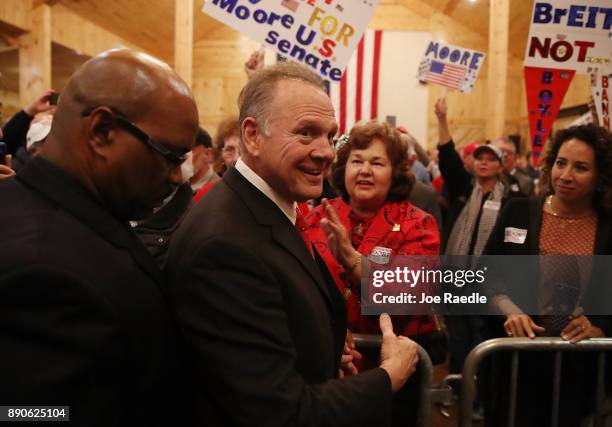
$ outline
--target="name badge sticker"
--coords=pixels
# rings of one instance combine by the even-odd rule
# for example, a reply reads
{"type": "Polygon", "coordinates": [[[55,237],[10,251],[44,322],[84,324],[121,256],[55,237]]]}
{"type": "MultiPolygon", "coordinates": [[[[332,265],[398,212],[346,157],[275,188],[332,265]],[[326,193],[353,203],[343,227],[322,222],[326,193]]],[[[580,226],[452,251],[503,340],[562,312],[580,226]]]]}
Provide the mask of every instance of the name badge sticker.
{"type": "Polygon", "coordinates": [[[505,227],[505,233],[504,242],[514,243],[519,244],[524,244],[527,234],[527,229],[522,229],[511,227],[505,227]]]}
{"type": "Polygon", "coordinates": [[[486,200],[483,207],[485,209],[490,209],[495,211],[499,211],[501,206],[501,203],[498,201],[486,200]]]}
{"type": "Polygon", "coordinates": [[[368,257],[372,262],[379,264],[387,264],[392,253],[392,249],[383,247],[376,246],[372,251],[368,257]]]}

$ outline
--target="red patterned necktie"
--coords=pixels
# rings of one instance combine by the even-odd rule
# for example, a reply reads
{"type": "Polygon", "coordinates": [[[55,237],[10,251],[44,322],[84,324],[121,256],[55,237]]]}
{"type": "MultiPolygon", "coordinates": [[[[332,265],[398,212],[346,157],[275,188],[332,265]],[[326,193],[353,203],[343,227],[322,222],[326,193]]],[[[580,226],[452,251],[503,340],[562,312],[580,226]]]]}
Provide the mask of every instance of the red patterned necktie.
{"type": "Polygon", "coordinates": [[[307,247],[312,257],[314,257],[311,240],[308,234],[308,226],[304,217],[298,208],[296,211],[296,222],[295,226],[297,229],[300,235],[307,247]]]}

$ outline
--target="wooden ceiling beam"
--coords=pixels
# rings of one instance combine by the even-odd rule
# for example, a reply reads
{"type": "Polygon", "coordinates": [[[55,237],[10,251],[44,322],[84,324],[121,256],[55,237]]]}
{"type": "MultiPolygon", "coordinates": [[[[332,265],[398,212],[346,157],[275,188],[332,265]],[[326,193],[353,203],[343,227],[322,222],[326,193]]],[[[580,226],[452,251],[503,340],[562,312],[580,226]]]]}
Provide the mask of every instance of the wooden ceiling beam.
{"type": "Polygon", "coordinates": [[[181,78],[191,87],[192,83],[193,57],[193,40],[194,18],[194,0],[175,0],[175,14],[174,37],[174,68],[181,78]]]}
{"type": "Polygon", "coordinates": [[[487,138],[492,140],[504,134],[506,115],[506,103],[508,83],[509,43],[509,22],[510,0],[491,0],[490,7],[489,37],[488,62],[488,72],[487,89],[488,105],[487,109],[488,115],[491,119],[487,121],[486,134],[487,138]]]}
{"type": "Polygon", "coordinates": [[[42,5],[31,11],[32,30],[28,33],[20,37],[19,60],[19,96],[21,105],[26,105],[33,99],[51,87],[51,11],[49,5],[42,5]]]}
{"type": "Polygon", "coordinates": [[[446,15],[451,16],[456,9],[458,5],[461,0],[449,0],[445,6],[443,12],[446,15]]]}
{"type": "Polygon", "coordinates": [[[34,9],[42,5],[47,5],[51,7],[61,2],[61,0],[32,0],[31,9],[34,9]]]}

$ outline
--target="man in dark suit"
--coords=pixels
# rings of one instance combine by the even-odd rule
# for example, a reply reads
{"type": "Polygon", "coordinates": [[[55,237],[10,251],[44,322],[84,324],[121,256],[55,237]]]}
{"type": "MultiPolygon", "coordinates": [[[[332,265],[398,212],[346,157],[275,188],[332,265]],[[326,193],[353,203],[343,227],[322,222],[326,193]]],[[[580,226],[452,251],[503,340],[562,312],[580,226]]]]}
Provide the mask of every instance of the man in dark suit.
{"type": "Polygon", "coordinates": [[[496,139],[495,144],[502,152],[504,156],[503,162],[504,170],[504,174],[512,191],[516,191],[527,197],[532,196],[534,192],[535,186],[533,181],[530,176],[517,167],[517,163],[519,152],[519,142],[511,140],[505,137],[496,139]]]}
{"type": "Polygon", "coordinates": [[[417,359],[415,344],[407,338],[394,336],[388,315],[381,318],[384,335],[381,367],[350,377],[338,378],[346,331],[346,309],[342,298],[316,249],[305,243],[295,225],[302,226],[303,218],[296,213],[296,202],[319,197],[326,172],[333,158],[331,143],[337,127],[332,106],[319,77],[303,66],[293,63],[283,63],[263,70],[254,75],[243,89],[239,98],[241,130],[242,158],[191,211],[178,231],[171,246],[168,263],[169,288],[191,357],[195,395],[201,424],[216,426],[386,426],[390,421],[392,391],[398,390],[414,370],[417,359]]]}
{"type": "Polygon", "coordinates": [[[72,426],[130,426],[181,425],[170,418],[184,413],[172,403],[177,395],[176,333],[169,310],[162,296],[160,273],[153,260],[129,228],[128,220],[143,218],[180,183],[180,163],[195,141],[198,122],[197,108],[187,85],[166,65],[143,53],[115,49],[92,59],[76,71],[64,90],[43,152],[26,165],[16,177],[0,181],[0,223],[2,227],[0,261],[0,405],[69,405],[72,426]]]}

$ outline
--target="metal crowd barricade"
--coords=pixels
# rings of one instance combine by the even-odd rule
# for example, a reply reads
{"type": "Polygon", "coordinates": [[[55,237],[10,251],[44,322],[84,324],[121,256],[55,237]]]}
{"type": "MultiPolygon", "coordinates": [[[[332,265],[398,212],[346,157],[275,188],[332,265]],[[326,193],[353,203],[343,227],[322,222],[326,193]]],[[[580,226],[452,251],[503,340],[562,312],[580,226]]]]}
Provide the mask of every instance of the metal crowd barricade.
{"type": "MultiPolygon", "coordinates": [[[[417,344],[419,360],[417,369],[420,374],[419,397],[417,412],[417,421],[415,427],[430,427],[431,423],[431,392],[433,372],[433,368],[431,360],[428,354],[421,346],[417,344]]],[[[376,348],[380,349],[382,341],[382,336],[378,335],[364,334],[353,334],[353,338],[357,349],[367,349],[376,348]]]]}
{"type": "Polygon", "coordinates": [[[460,427],[472,427],[472,405],[477,393],[476,380],[476,374],[481,361],[492,354],[504,351],[512,351],[511,362],[508,426],[515,427],[516,398],[519,362],[519,352],[524,351],[554,351],[554,374],[552,388],[551,426],[556,427],[558,423],[562,356],[563,352],[588,351],[598,351],[598,356],[595,416],[595,427],[603,427],[604,420],[606,352],[612,351],[612,339],[606,338],[584,340],[574,344],[559,338],[499,338],[486,341],[475,347],[466,358],[463,368],[462,377],[462,391],[460,399],[460,414],[459,423],[460,427]]]}

